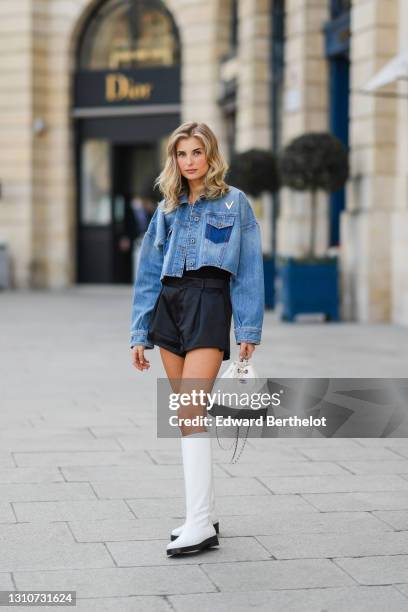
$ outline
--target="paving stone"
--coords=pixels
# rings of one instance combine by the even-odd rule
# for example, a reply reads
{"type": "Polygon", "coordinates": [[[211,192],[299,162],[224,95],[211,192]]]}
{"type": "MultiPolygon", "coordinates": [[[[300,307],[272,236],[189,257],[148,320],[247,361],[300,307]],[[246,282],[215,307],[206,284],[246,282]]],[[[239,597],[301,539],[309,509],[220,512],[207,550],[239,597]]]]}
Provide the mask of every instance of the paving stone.
{"type": "Polygon", "coordinates": [[[46,522],[59,521],[92,520],[113,519],[118,520],[133,519],[134,515],[124,501],[120,500],[83,500],[79,501],[55,501],[33,502],[14,502],[13,504],[16,515],[19,522],[46,522]]]}
{"type": "Polygon", "coordinates": [[[169,519],[161,518],[124,520],[116,519],[111,519],[92,521],[71,521],[69,524],[75,539],[79,542],[97,542],[120,541],[167,539],[169,542],[170,532],[177,526],[184,522],[184,519],[169,519]]]}
{"type": "MultiPolygon", "coordinates": [[[[90,432],[97,438],[109,438],[113,437],[126,436],[130,434],[134,431],[136,436],[138,431],[141,432],[140,424],[140,420],[138,425],[133,421],[129,420],[128,422],[123,424],[122,426],[118,426],[118,424],[113,423],[105,425],[93,425],[89,426],[90,432]]],[[[150,431],[152,429],[149,427],[150,431]]]]}
{"type": "Polygon", "coordinates": [[[397,475],[366,475],[362,476],[343,474],[334,474],[327,476],[279,477],[260,476],[259,479],[262,482],[275,494],[288,493],[323,493],[340,492],[389,491],[405,491],[408,500],[408,481],[404,481],[404,479],[397,475]]]}
{"type": "Polygon", "coordinates": [[[408,439],[400,438],[379,438],[366,437],[362,438],[353,438],[361,446],[373,446],[378,447],[391,448],[394,446],[403,446],[408,447],[408,439]]]}
{"type": "Polygon", "coordinates": [[[15,467],[13,468],[0,468],[0,484],[11,483],[34,483],[57,482],[64,482],[64,478],[59,470],[55,468],[25,468],[15,467]]]}
{"type": "Polygon", "coordinates": [[[119,597],[137,595],[151,595],[185,593],[199,593],[215,591],[215,587],[201,569],[189,565],[177,566],[171,558],[167,567],[148,567],[74,570],[56,571],[49,572],[45,571],[27,572],[19,571],[13,572],[17,587],[20,591],[33,589],[40,590],[50,589],[55,590],[77,590],[77,597],[119,597]]]}
{"type": "Polygon", "coordinates": [[[347,533],[301,534],[292,535],[288,534],[282,535],[276,534],[272,536],[257,536],[257,540],[263,545],[278,559],[313,558],[358,557],[364,557],[378,555],[395,555],[408,554],[408,532],[389,532],[377,533],[374,538],[372,533],[349,530],[347,533]]]}
{"type": "Polygon", "coordinates": [[[223,535],[229,537],[255,535],[270,535],[282,533],[320,533],[335,532],[345,533],[360,530],[373,533],[374,537],[377,532],[394,531],[391,527],[368,513],[360,512],[330,512],[326,513],[312,512],[276,512],[266,515],[256,516],[256,520],[251,516],[231,516],[222,523],[223,535]]]}
{"type": "Polygon", "coordinates": [[[401,583],[394,586],[394,588],[395,588],[402,593],[408,598],[408,583],[401,583]]]}
{"type": "Polygon", "coordinates": [[[406,612],[407,606],[407,599],[392,586],[376,587],[350,586],[352,587],[344,587],[284,590],[244,591],[237,593],[226,592],[191,595],[176,595],[168,597],[176,612],[190,612],[197,609],[201,612],[232,612],[246,612],[253,609],[259,612],[284,611],[289,612],[359,612],[383,612],[387,610],[394,612],[406,612]]]}
{"type": "MultiPolygon", "coordinates": [[[[67,481],[83,481],[87,482],[102,481],[121,481],[138,482],[142,479],[183,478],[183,471],[181,466],[173,465],[155,465],[126,466],[106,466],[90,467],[86,466],[82,467],[62,467],[61,471],[67,481]]],[[[214,476],[221,476],[225,477],[225,473],[216,465],[214,467],[214,476]]]]}
{"type": "MultiPolygon", "coordinates": [[[[180,455],[180,442],[179,438],[157,438],[157,431],[151,432],[147,432],[144,430],[140,436],[129,435],[127,436],[118,436],[115,440],[120,447],[126,451],[130,452],[131,451],[137,450],[141,447],[147,450],[169,450],[178,452],[180,455]]],[[[103,438],[98,441],[107,443],[110,439],[103,438]]]]}
{"type": "Polygon", "coordinates": [[[403,583],[408,581],[408,555],[396,554],[398,555],[378,556],[374,556],[359,558],[339,558],[335,559],[335,563],[342,568],[360,584],[369,585],[383,585],[397,583],[403,583]]]}
{"type": "Polygon", "coordinates": [[[50,523],[46,525],[30,523],[28,524],[0,525],[0,538],[1,542],[0,555],[0,571],[29,570],[48,570],[68,568],[103,568],[114,566],[112,560],[105,547],[101,544],[77,544],[74,540],[70,531],[66,524],[60,523],[50,523]]]}
{"type": "MultiPolygon", "coordinates": [[[[223,538],[219,536],[219,547],[212,548],[204,553],[179,556],[176,561],[181,565],[188,564],[198,564],[229,562],[236,561],[263,560],[271,558],[270,553],[252,537],[223,538]]],[[[151,541],[117,542],[109,542],[107,546],[118,566],[132,566],[167,565],[168,561],[163,554],[169,541],[168,536],[166,539],[151,541]]]]}
{"type": "Polygon", "coordinates": [[[17,416],[11,411],[4,410],[4,406],[2,406],[2,410],[0,414],[0,426],[2,431],[10,429],[15,429],[19,428],[21,430],[25,429],[29,430],[33,428],[33,423],[31,419],[31,415],[26,418],[17,416]]]}
{"type": "MultiPolygon", "coordinates": [[[[250,515],[259,515],[268,514],[272,512],[293,511],[306,512],[317,511],[298,495],[274,495],[222,496],[218,495],[215,500],[216,511],[218,516],[250,515]]],[[[138,518],[167,516],[178,517],[184,516],[185,508],[184,498],[181,497],[177,498],[168,498],[165,503],[160,498],[140,499],[134,499],[126,500],[129,506],[138,518]]]]}
{"type": "MultiPolygon", "coordinates": [[[[75,612],[172,612],[168,600],[163,596],[133,596],[129,597],[99,598],[76,598],[75,612]]],[[[55,612],[56,608],[55,606],[42,606],[33,609],[43,612],[55,612]]],[[[27,606],[19,607],[14,606],[9,609],[15,612],[27,612],[27,606]]]]}
{"type": "Polygon", "coordinates": [[[267,463],[248,463],[226,464],[221,467],[227,473],[233,476],[248,476],[252,477],[265,476],[300,476],[341,474],[345,474],[348,472],[339,465],[332,462],[293,461],[271,461],[267,463]]]}
{"type": "Polygon", "coordinates": [[[40,452],[20,452],[14,453],[15,460],[18,466],[69,466],[128,465],[148,465],[153,463],[148,454],[141,450],[131,452],[106,451],[79,452],[48,452],[44,453],[40,452]]]}
{"type": "Polygon", "coordinates": [[[0,441],[2,444],[4,440],[19,439],[41,439],[53,436],[67,437],[74,435],[77,439],[90,440],[94,439],[95,437],[88,428],[77,425],[68,426],[58,425],[52,425],[39,424],[39,425],[27,427],[22,429],[19,427],[2,428],[0,432],[0,441]]]}
{"type": "Polygon", "coordinates": [[[332,449],[336,448],[339,451],[343,450],[346,451],[350,450],[352,451],[361,447],[357,439],[347,438],[325,438],[316,432],[314,437],[297,437],[291,436],[275,438],[252,438],[248,441],[251,447],[257,450],[269,450],[271,445],[277,448],[290,448],[293,450],[301,452],[305,449],[332,449]]]}
{"type": "Polygon", "coordinates": [[[3,440],[1,443],[3,450],[16,451],[52,451],[71,450],[75,451],[120,450],[121,448],[115,439],[90,439],[83,437],[81,438],[77,433],[65,436],[48,436],[32,438],[26,438],[22,437],[17,439],[3,440]]]}
{"type": "MultiPolygon", "coordinates": [[[[112,498],[134,498],[157,497],[161,498],[176,497],[180,497],[184,495],[184,483],[183,478],[175,479],[147,479],[129,482],[129,481],[106,482],[94,481],[92,484],[97,496],[101,499],[112,498]]],[[[225,478],[214,478],[214,482],[215,496],[251,494],[255,495],[260,494],[268,494],[268,490],[261,483],[254,479],[246,478],[235,478],[227,477],[225,478]]]]}
{"type": "Polygon", "coordinates": [[[397,530],[408,530],[408,510],[392,510],[388,511],[376,511],[372,512],[372,514],[392,527],[397,530]]]}
{"type": "Polygon", "coordinates": [[[11,453],[8,453],[0,452],[0,467],[15,467],[15,464],[12,457],[11,453]]]}
{"type": "Polygon", "coordinates": [[[316,508],[323,512],[338,511],[366,511],[381,510],[408,509],[408,491],[397,491],[369,492],[337,493],[317,494],[303,494],[303,498],[310,503],[316,508]]]}
{"type": "Polygon", "coordinates": [[[14,590],[14,586],[11,578],[11,574],[7,572],[0,572],[0,590],[14,590]]]}
{"type": "MultiPolygon", "coordinates": [[[[250,463],[258,465],[272,465],[276,462],[283,461],[305,461],[305,458],[300,455],[297,451],[289,448],[286,449],[281,447],[276,449],[272,446],[269,450],[259,451],[253,450],[249,448],[245,448],[238,465],[242,463],[246,464],[250,463]]],[[[162,450],[153,448],[146,443],[149,454],[156,463],[161,464],[182,464],[181,454],[179,446],[173,450],[167,449],[162,450]]],[[[233,466],[230,462],[232,455],[232,450],[227,450],[219,449],[216,441],[214,438],[212,447],[213,451],[213,462],[233,466]]],[[[228,448],[232,445],[230,440],[223,444],[228,448]]]]}
{"type": "Polygon", "coordinates": [[[84,408],[68,411],[55,411],[55,407],[45,413],[43,409],[41,410],[42,414],[39,416],[32,416],[30,419],[34,426],[48,426],[99,427],[122,427],[136,425],[128,416],[110,412],[104,413],[101,410],[101,404],[99,400],[95,400],[95,407],[91,412],[84,408]]]}
{"type": "Polygon", "coordinates": [[[359,438],[358,441],[359,444],[364,447],[379,447],[393,449],[397,450],[400,449],[408,452],[408,438],[396,438],[359,438]]]}
{"type": "Polygon", "coordinates": [[[408,461],[401,459],[402,460],[398,460],[377,461],[373,460],[365,461],[339,461],[336,465],[343,467],[351,472],[355,474],[408,474],[408,461]]]}
{"type": "Polygon", "coordinates": [[[328,446],[324,448],[302,448],[302,454],[307,458],[314,461],[341,461],[345,459],[350,460],[371,460],[384,461],[389,460],[394,461],[400,458],[393,450],[385,448],[376,448],[369,447],[365,448],[359,447],[348,447],[346,451],[343,452],[341,448],[333,447],[328,446]]]}
{"type": "Polygon", "coordinates": [[[308,559],[306,560],[277,560],[242,562],[237,564],[231,563],[216,563],[206,564],[203,569],[217,587],[222,591],[246,591],[250,584],[253,591],[258,591],[276,589],[293,589],[341,586],[352,586],[356,584],[349,575],[327,559],[308,559]]]}
{"type": "MultiPolygon", "coordinates": [[[[82,612],[197,610],[261,610],[358,612],[407,609],[406,534],[394,530],[408,530],[407,492],[398,488],[408,483],[408,439],[326,438],[321,436],[249,439],[238,464],[231,464],[232,450],[222,450],[213,439],[216,484],[216,504],[221,528],[219,549],[198,555],[169,559],[165,553],[170,531],[184,521],[184,485],[182,475],[180,439],[156,439],[156,378],[165,375],[158,350],[150,352],[151,371],[142,375],[131,368],[128,349],[123,350],[129,316],[131,287],[75,287],[66,292],[3,292],[2,301],[8,315],[0,317],[2,344],[0,372],[7,372],[8,386],[0,388],[0,571],[0,588],[12,588],[11,568],[18,588],[75,588],[80,598],[76,608],[82,612]],[[383,574],[390,580],[383,585],[369,581],[383,574]],[[134,567],[115,567],[116,562],[147,564],[134,567]],[[55,337],[64,345],[64,351],[55,351],[55,337]]],[[[275,376],[348,376],[358,370],[361,376],[405,376],[408,333],[393,325],[281,325],[275,313],[265,312],[264,338],[256,353],[261,375],[269,375],[271,349],[280,345],[280,357],[274,368],[275,376]],[[320,349],[310,355],[310,341],[320,349]]],[[[224,439],[223,446],[231,447],[232,439],[224,439]]]]}
{"type": "Polygon", "coordinates": [[[15,516],[13,512],[11,504],[6,502],[0,502],[0,523],[4,523],[15,522],[16,520],[15,516]]]}
{"type": "Polygon", "coordinates": [[[96,496],[88,483],[70,483],[63,482],[59,483],[14,484],[0,484],[0,498],[4,501],[42,501],[65,500],[79,500],[84,499],[95,500],[96,496]]]}

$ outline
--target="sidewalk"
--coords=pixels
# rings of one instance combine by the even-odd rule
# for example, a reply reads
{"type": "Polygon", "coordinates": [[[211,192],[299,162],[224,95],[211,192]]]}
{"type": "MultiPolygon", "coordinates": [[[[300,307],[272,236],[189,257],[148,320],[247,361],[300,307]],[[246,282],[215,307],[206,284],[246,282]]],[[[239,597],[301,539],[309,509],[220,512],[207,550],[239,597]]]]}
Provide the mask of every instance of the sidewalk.
{"type": "MultiPolygon", "coordinates": [[[[129,338],[131,287],[76,287],[65,291],[0,293],[0,562],[0,590],[77,590],[77,612],[189,612],[306,611],[395,612],[408,610],[408,439],[250,439],[238,465],[229,464],[230,453],[220,450],[214,439],[216,504],[220,521],[220,547],[198,555],[168,558],[165,551],[171,529],[184,521],[184,495],[179,440],[156,439],[156,378],[165,376],[158,349],[146,353],[152,365],[149,372],[138,372],[130,366],[129,338]]],[[[254,360],[261,377],[407,377],[408,329],[399,326],[313,323],[281,324],[273,312],[266,312],[262,344],[255,351],[254,360]]],[[[232,358],[237,351],[232,334],[232,358]]]]}

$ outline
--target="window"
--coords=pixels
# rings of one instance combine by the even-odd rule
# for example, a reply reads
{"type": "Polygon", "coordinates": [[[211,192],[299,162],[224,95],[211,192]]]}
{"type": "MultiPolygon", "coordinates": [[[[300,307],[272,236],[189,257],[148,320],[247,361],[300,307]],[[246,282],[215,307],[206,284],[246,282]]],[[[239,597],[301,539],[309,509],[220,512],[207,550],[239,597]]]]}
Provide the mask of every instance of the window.
{"type": "Polygon", "coordinates": [[[231,17],[230,40],[230,46],[231,50],[235,53],[238,45],[238,0],[232,0],[231,5],[231,17]]]}
{"type": "Polygon", "coordinates": [[[352,0],[331,0],[331,18],[335,18],[341,15],[350,11],[351,10],[352,0]]]}
{"type": "Polygon", "coordinates": [[[285,13],[284,0],[274,0],[272,15],[271,63],[272,67],[271,95],[272,101],[272,140],[273,149],[276,153],[281,147],[282,141],[283,92],[284,82],[284,55],[285,33],[285,13]]]}
{"type": "Polygon", "coordinates": [[[82,146],[81,183],[81,211],[80,215],[81,223],[85,225],[89,224],[94,225],[108,225],[111,221],[111,184],[110,161],[110,146],[108,142],[103,140],[92,140],[94,139],[83,142],[82,146]]]}
{"type": "Polygon", "coordinates": [[[159,0],[106,0],[96,11],[90,19],[80,42],[79,61],[79,69],[84,70],[122,69],[161,66],[169,66],[179,63],[180,59],[179,55],[180,51],[177,33],[172,17],[159,0]]]}

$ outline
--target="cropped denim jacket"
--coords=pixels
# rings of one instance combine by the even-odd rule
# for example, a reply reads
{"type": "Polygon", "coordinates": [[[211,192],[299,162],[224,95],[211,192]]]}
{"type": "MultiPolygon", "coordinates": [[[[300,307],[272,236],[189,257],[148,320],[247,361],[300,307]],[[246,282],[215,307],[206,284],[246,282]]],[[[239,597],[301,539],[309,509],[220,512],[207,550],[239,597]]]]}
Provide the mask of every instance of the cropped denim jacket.
{"type": "Polygon", "coordinates": [[[150,349],[154,346],[147,339],[150,317],[162,286],[161,282],[164,276],[182,277],[185,263],[187,271],[205,266],[213,266],[227,270],[231,273],[230,282],[230,291],[236,343],[246,342],[260,344],[265,302],[264,289],[263,260],[259,225],[248,199],[242,191],[230,186],[229,192],[220,198],[207,200],[203,195],[193,204],[188,203],[187,195],[183,193],[179,198],[180,204],[177,209],[165,214],[163,210],[164,199],[160,202],[151,220],[141,245],[140,260],[135,281],[132,308],[130,346],[140,344],[150,349]]]}

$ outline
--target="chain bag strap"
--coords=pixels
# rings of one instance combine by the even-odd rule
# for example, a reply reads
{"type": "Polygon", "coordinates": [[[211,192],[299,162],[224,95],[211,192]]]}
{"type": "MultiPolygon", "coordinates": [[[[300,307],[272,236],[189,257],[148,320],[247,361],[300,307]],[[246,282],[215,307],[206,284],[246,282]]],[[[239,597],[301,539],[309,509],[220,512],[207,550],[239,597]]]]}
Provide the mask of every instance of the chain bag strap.
{"type": "MultiPolygon", "coordinates": [[[[230,365],[220,378],[223,379],[235,379],[243,391],[248,392],[255,392],[258,387],[259,387],[258,376],[254,367],[249,359],[243,359],[242,361],[236,360],[230,365]]],[[[250,424],[246,426],[246,432],[239,451],[237,455],[240,427],[240,425],[235,426],[237,430],[235,440],[229,448],[223,447],[220,441],[218,433],[218,427],[216,424],[216,434],[219,447],[223,450],[230,450],[234,447],[233,454],[230,463],[237,463],[242,454],[247,442],[250,426],[250,424]]],[[[222,406],[224,417],[226,412],[228,412],[228,407],[222,406]]],[[[235,416],[241,411],[238,409],[233,409],[235,416]]],[[[217,409],[213,413],[217,414],[217,409]]]]}

